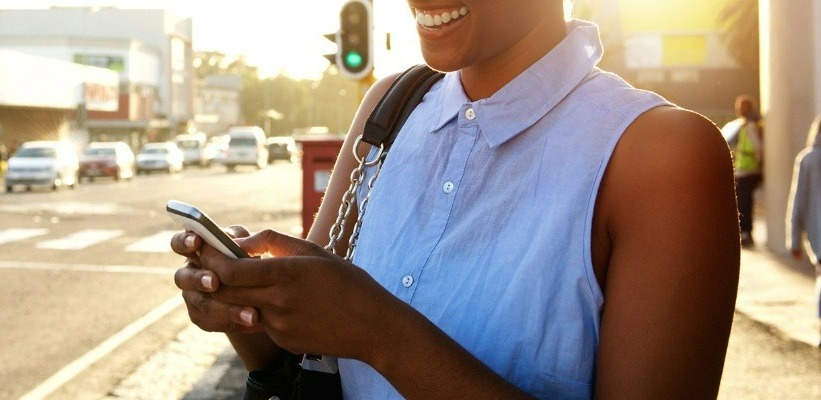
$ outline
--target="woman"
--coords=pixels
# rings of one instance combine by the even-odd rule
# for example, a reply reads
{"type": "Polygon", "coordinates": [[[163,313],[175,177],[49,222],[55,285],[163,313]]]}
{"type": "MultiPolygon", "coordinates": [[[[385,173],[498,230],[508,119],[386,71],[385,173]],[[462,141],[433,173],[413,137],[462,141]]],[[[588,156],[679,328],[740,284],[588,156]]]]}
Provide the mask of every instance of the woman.
{"type": "MultiPolygon", "coordinates": [[[[171,246],[189,260],[175,275],[195,323],[205,330],[226,332],[248,370],[267,368],[284,348],[292,352],[338,356],[345,398],[625,398],[716,397],[734,308],[739,259],[738,230],[730,154],[716,127],[699,115],[672,106],[657,95],[632,88],[617,77],[595,68],[602,51],[596,26],[579,21],[564,22],[563,0],[463,0],[455,2],[409,1],[427,65],[449,74],[433,87],[402,129],[371,193],[353,264],[322,251],[355,162],[350,154],[364,121],[393,78],[378,81],[363,100],[339,157],[329,187],[307,242],[266,230],[239,241],[250,254],[276,254],[273,258],[232,261],[205,245],[195,235],[179,233],[171,246]]],[[[233,229],[236,236],[248,235],[241,229],[233,229]]]]}

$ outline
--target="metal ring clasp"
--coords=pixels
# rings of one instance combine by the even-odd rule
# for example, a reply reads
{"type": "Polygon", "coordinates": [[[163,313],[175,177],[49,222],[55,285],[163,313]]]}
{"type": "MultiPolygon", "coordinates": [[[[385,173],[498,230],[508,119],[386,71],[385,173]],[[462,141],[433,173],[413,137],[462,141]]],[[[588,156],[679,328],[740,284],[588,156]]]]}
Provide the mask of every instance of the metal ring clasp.
{"type": "Polygon", "coordinates": [[[358,155],[358,146],[362,143],[363,135],[359,135],[356,140],[352,149],[353,155],[357,162],[365,166],[370,167],[376,165],[382,157],[384,153],[385,149],[384,144],[380,144],[378,153],[376,155],[372,160],[367,160],[367,158],[364,159],[358,155]]]}

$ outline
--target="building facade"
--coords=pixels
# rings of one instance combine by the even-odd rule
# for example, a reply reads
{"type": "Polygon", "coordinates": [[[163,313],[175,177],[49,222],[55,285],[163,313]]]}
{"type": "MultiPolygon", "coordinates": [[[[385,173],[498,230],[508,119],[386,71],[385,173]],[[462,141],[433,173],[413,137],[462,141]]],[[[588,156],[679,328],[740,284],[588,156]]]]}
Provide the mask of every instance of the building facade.
{"type": "Polygon", "coordinates": [[[239,125],[242,120],[240,105],[240,94],[242,87],[241,76],[234,74],[217,74],[203,77],[197,84],[194,108],[196,112],[194,120],[196,129],[211,136],[223,134],[232,126],[239,125]]]}
{"type": "Polygon", "coordinates": [[[742,93],[759,98],[759,69],[757,64],[742,65],[731,57],[724,42],[726,27],[720,17],[729,0],[682,0],[668,1],[646,0],[574,0],[578,17],[591,19],[600,25],[605,52],[602,67],[618,74],[634,85],[659,93],[680,106],[694,110],[720,124],[734,118],[733,106],[735,97],[742,93]]]}
{"type": "MultiPolygon", "coordinates": [[[[145,142],[168,139],[182,127],[187,127],[194,118],[195,77],[193,72],[192,19],[179,17],[166,10],[144,9],[53,7],[49,9],[25,10],[0,10],[0,50],[52,60],[75,65],[83,65],[114,72],[118,77],[115,108],[98,105],[108,89],[84,80],[81,91],[72,104],[44,107],[33,106],[0,96],[0,122],[3,132],[2,141],[34,139],[18,128],[31,112],[41,113],[48,109],[67,110],[66,119],[60,126],[70,125],[75,137],[87,135],[87,140],[123,140],[136,147],[145,142]]],[[[64,69],[51,62],[42,61],[43,67],[32,71],[17,71],[13,74],[0,73],[0,87],[10,86],[9,81],[34,87],[43,79],[64,79],[64,69]]],[[[38,90],[35,94],[41,96],[46,92],[38,90]]],[[[54,90],[63,90],[59,84],[54,90]]]]}

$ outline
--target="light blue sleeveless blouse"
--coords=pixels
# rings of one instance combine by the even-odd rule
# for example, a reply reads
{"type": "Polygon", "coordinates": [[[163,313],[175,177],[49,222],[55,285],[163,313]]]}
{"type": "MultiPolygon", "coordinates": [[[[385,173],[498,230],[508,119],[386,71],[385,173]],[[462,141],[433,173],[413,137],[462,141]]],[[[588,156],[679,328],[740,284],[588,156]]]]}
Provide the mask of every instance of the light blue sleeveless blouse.
{"type": "MultiPolygon", "coordinates": [[[[595,68],[602,52],[597,26],[574,20],[568,24],[568,36],[561,44],[490,98],[472,102],[464,94],[458,73],[451,73],[433,87],[402,129],[372,190],[354,260],[388,290],[415,308],[497,373],[535,397],[555,399],[584,399],[592,397],[603,296],[591,267],[591,227],[596,195],[607,163],[620,136],[636,117],[652,107],[670,104],[653,93],[635,89],[616,76],[595,68]]],[[[345,399],[401,399],[389,383],[366,364],[353,360],[339,360],[345,399]]]]}

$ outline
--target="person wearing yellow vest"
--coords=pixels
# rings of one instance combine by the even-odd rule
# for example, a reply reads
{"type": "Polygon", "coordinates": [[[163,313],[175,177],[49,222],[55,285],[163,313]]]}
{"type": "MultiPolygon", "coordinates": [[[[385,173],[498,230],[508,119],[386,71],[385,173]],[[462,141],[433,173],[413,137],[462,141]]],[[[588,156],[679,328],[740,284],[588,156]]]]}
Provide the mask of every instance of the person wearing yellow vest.
{"type": "Polygon", "coordinates": [[[736,119],[728,123],[721,129],[730,146],[733,154],[741,239],[742,246],[750,246],[754,244],[752,236],[754,201],[754,192],[760,185],[762,181],[763,162],[762,119],[759,113],[754,99],[746,94],[737,97],[735,104],[736,119]]]}

